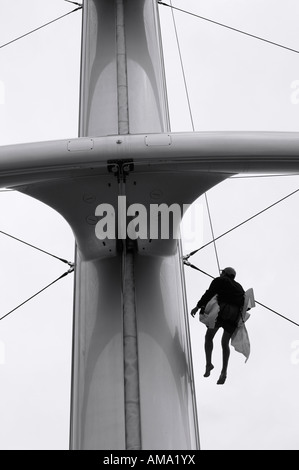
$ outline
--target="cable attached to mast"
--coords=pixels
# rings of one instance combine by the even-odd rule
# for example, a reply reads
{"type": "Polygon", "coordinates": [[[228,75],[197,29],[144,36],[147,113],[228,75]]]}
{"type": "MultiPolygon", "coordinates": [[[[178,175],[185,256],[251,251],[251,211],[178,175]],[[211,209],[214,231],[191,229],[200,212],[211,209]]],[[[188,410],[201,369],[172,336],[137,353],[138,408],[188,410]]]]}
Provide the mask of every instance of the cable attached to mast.
{"type": "Polygon", "coordinates": [[[241,30],[227,25],[210,19],[196,14],[173,6],[158,0],[158,4],[177,10],[189,15],[196,17],[200,19],[214,24],[228,29],[242,34],[253,38],[270,44],[290,51],[299,54],[299,50],[294,49],[275,42],[241,30]]]}
{"type": "Polygon", "coordinates": [[[81,7],[81,9],[83,5],[79,3],[69,0],[63,0],[69,3],[71,3],[81,7]]]}
{"type": "Polygon", "coordinates": [[[36,246],[29,243],[5,232],[0,230],[0,234],[2,234],[13,239],[30,247],[34,249],[44,253],[50,256],[55,258],[64,263],[67,264],[72,267],[73,265],[73,263],[55,255],[49,252],[37,247],[36,246]]]}
{"type": "Polygon", "coordinates": [[[181,67],[183,77],[184,85],[187,101],[191,124],[193,132],[195,131],[194,121],[191,106],[190,98],[187,83],[185,71],[183,61],[178,33],[177,28],[175,17],[174,15],[172,3],[171,4],[172,12],[172,17],[174,28],[176,39],[179,56],[181,67]]]}
{"type": "Polygon", "coordinates": [[[53,23],[77,11],[83,8],[81,4],[80,6],[73,10],[54,19],[20,36],[4,44],[0,45],[0,49],[5,47],[29,35],[53,23]]]}
{"type": "Polygon", "coordinates": [[[56,279],[46,286],[40,290],[23,302],[17,306],[0,318],[0,322],[2,320],[14,312],[22,306],[40,294],[54,284],[74,271],[74,266],[71,267],[71,268],[56,279]]]}
{"type": "Polygon", "coordinates": [[[208,246],[229,233],[243,225],[256,217],[260,215],[281,202],[295,194],[299,191],[299,188],[294,191],[290,193],[274,203],[247,219],[235,226],[229,230],[218,236],[209,242],[197,249],[193,251],[189,254],[184,256],[185,261],[186,260],[190,257],[197,253],[199,251],[208,246]]]}

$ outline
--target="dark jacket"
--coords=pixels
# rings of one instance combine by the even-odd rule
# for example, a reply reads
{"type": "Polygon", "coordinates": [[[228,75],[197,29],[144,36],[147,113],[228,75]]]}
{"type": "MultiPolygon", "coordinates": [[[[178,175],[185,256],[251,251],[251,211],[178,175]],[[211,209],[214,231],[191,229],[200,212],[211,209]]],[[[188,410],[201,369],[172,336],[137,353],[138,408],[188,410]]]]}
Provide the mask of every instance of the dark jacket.
{"type": "Polygon", "coordinates": [[[242,307],[244,303],[244,296],[245,292],[242,286],[234,280],[226,276],[222,276],[216,278],[212,281],[208,290],[206,291],[197,304],[197,308],[205,307],[210,300],[217,294],[217,299],[219,304],[228,304],[237,306],[242,307]]]}

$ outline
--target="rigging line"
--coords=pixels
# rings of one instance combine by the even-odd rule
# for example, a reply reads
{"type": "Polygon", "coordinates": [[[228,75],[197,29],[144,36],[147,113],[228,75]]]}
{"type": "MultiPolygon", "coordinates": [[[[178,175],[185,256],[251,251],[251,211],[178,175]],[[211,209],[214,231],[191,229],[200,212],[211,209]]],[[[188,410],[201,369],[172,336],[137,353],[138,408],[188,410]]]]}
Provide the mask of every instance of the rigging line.
{"type": "Polygon", "coordinates": [[[233,176],[229,177],[230,180],[239,179],[259,178],[263,178],[278,177],[283,177],[298,176],[299,174],[299,173],[287,173],[285,174],[269,174],[259,175],[241,176],[233,176]]]}
{"type": "Polygon", "coordinates": [[[82,6],[79,7],[71,11],[44,24],[22,35],[4,44],[0,45],[0,49],[5,47],[27,36],[49,25],[71,14],[83,8],[82,7],[82,6]]]}
{"type": "Polygon", "coordinates": [[[188,261],[183,258],[183,263],[187,266],[191,267],[192,268],[199,271],[200,272],[213,279],[214,279],[214,276],[213,276],[209,274],[192,264],[188,261]]]}
{"type": "Polygon", "coordinates": [[[180,61],[183,78],[185,90],[188,106],[191,123],[193,132],[195,131],[195,129],[192,112],[189,94],[188,90],[186,77],[183,62],[178,34],[177,29],[176,22],[174,14],[172,5],[172,1],[170,0],[172,10],[171,10],[173,22],[175,33],[178,50],[180,61]]]}
{"type": "Polygon", "coordinates": [[[69,3],[71,3],[79,6],[82,7],[82,4],[69,0],[63,0],[69,3]]]}
{"type": "Polygon", "coordinates": [[[56,279],[46,286],[39,291],[23,302],[16,307],[0,318],[0,320],[2,320],[9,315],[31,300],[38,295],[57,282],[66,276],[70,273],[74,271],[74,269],[73,267],[71,268],[56,279]]]}
{"type": "Polygon", "coordinates": [[[28,246],[44,253],[61,261],[71,266],[74,264],[66,260],[51,253],[46,251],[20,239],[9,234],[5,232],[0,230],[0,234],[2,234],[28,246]]]}
{"type": "Polygon", "coordinates": [[[201,19],[217,25],[231,30],[242,34],[259,40],[270,44],[290,51],[295,53],[299,53],[299,51],[297,50],[283,45],[252,34],[241,30],[216,21],[210,19],[196,14],[165,3],[158,0],[158,4],[172,8],[187,14],[201,19]]]}
{"type": "Polygon", "coordinates": [[[276,314],[290,322],[296,325],[297,326],[299,326],[299,324],[290,319],[286,317],[274,310],[255,300],[255,304],[256,303],[265,308],[276,314]]]}
{"type": "Polygon", "coordinates": [[[258,216],[283,201],[295,194],[299,191],[299,189],[297,189],[269,206],[237,225],[217,237],[199,248],[199,249],[193,251],[188,255],[184,256],[184,259],[187,259],[195,254],[199,251],[208,246],[215,241],[219,239],[241,226],[258,216]]]}
{"type": "Polygon", "coordinates": [[[215,238],[212,221],[209,204],[208,200],[207,193],[205,193],[205,197],[208,214],[211,231],[213,239],[214,248],[217,264],[219,273],[220,275],[221,268],[220,270],[220,265],[219,260],[217,248],[215,238]]]}
{"type": "MultiPolygon", "coordinates": [[[[255,303],[272,312],[290,322],[294,324],[299,327],[299,324],[295,322],[287,317],[281,314],[274,310],[259,302],[255,299],[255,303]]],[[[215,279],[214,277],[202,270],[197,267],[184,259],[183,258],[183,263],[187,266],[191,267],[196,270],[197,270],[202,273],[213,279],[215,279]]]]}

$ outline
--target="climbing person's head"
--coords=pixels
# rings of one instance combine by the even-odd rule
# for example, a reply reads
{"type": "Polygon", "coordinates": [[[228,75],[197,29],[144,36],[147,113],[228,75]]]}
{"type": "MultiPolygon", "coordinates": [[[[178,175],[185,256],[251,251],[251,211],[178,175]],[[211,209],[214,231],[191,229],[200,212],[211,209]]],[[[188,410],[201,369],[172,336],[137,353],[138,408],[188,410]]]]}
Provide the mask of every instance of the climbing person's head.
{"type": "Polygon", "coordinates": [[[236,275],[236,272],[234,268],[230,267],[228,267],[224,268],[221,272],[222,277],[223,276],[226,276],[232,279],[234,279],[236,275]]]}

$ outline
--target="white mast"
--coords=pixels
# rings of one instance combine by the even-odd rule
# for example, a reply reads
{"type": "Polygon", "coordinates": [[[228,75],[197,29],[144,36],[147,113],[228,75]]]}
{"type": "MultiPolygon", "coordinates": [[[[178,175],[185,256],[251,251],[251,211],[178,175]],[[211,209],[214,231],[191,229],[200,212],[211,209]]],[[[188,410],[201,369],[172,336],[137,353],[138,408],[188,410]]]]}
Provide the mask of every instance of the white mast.
{"type": "MultiPolygon", "coordinates": [[[[142,253],[142,247],[127,240],[107,242],[92,254],[92,259],[86,261],[78,249],[76,264],[74,339],[74,357],[72,397],[71,449],[134,449],[197,448],[198,441],[189,340],[184,299],[182,272],[177,248],[171,257],[164,257],[166,249],[159,250],[158,256],[153,256],[149,239],[145,257],[142,253]],[[169,296],[173,296],[173,292],[162,292],[175,285],[179,292],[179,298],[174,312],[169,296]]],[[[85,0],[83,9],[82,68],[81,72],[80,137],[116,135],[116,144],[121,149],[123,136],[131,134],[168,132],[169,128],[163,66],[161,53],[157,4],[152,0],[85,0]]],[[[95,186],[106,185],[105,191],[94,188],[91,199],[115,204],[117,196],[126,196],[129,200],[149,205],[150,194],[155,192],[157,175],[137,176],[129,152],[126,159],[112,163],[112,177],[107,167],[107,173],[95,186]]]]}

